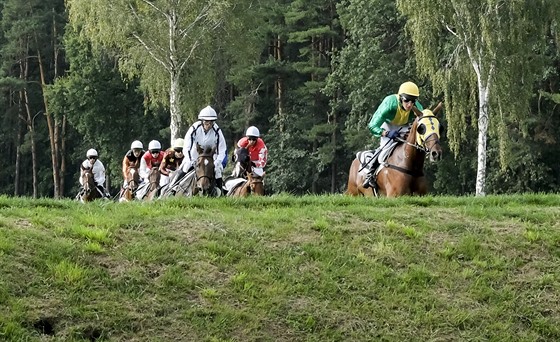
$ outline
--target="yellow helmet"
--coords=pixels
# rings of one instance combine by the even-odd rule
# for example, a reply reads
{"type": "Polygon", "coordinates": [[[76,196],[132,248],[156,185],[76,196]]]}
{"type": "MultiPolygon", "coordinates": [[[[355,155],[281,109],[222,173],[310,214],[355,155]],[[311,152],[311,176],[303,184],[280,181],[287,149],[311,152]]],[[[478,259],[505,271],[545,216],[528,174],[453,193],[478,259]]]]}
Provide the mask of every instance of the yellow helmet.
{"type": "Polygon", "coordinates": [[[399,87],[398,94],[400,95],[404,94],[416,97],[419,97],[419,90],[418,86],[414,83],[409,81],[404,83],[399,87]]]}

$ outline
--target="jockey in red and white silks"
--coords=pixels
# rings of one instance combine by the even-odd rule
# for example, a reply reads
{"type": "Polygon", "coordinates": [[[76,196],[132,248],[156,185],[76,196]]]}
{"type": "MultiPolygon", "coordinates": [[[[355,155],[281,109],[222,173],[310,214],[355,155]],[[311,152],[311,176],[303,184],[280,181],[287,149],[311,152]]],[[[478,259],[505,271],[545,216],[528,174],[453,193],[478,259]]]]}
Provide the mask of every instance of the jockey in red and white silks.
{"type": "Polygon", "coordinates": [[[147,179],[152,168],[159,168],[160,165],[164,157],[164,153],[161,152],[161,146],[160,142],[156,140],[153,140],[149,142],[148,150],[142,157],[140,162],[139,175],[143,180],[147,179]]]}
{"type": "Polygon", "coordinates": [[[250,159],[253,165],[253,172],[258,176],[262,176],[264,172],[264,168],[267,162],[268,151],[266,146],[262,138],[260,138],[260,133],[257,127],[251,125],[246,132],[246,136],[238,141],[237,146],[241,148],[247,148],[250,156],[250,159]]]}

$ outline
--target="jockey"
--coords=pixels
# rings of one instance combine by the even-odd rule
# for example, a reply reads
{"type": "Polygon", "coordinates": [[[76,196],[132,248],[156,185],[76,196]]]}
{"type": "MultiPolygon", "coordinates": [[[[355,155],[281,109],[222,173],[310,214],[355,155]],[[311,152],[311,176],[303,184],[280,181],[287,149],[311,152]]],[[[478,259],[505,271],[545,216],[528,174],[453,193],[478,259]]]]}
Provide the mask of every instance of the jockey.
{"type": "MultiPolygon", "coordinates": [[[[105,179],[105,168],[102,162],[98,158],[98,152],[94,149],[89,149],[86,154],[87,159],[82,162],[82,167],[85,169],[92,169],[92,171],[96,185],[102,195],[102,197],[107,198],[111,196],[106,192],[104,187],[105,179]]],[[[80,177],[79,182],[83,188],[83,182],[82,177],[80,177]]],[[[83,175],[83,169],[80,175],[81,176],[83,175]]]]}
{"type": "Polygon", "coordinates": [[[160,142],[156,140],[151,140],[148,146],[148,152],[144,153],[142,157],[140,162],[139,175],[142,179],[147,179],[151,169],[155,167],[159,167],[163,160],[164,155],[161,151],[161,146],[160,142]]]}
{"type": "Polygon", "coordinates": [[[126,182],[127,176],[130,168],[135,168],[138,170],[141,162],[141,158],[145,152],[143,149],[143,145],[141,141],[136,140],[131,143],[130,149],[125,155],[122,162],[122,170],[124,181],[123,187],[127,186],[126,182]]]}
{"type": "Polygon", "coordinates": [[[258,176],[262,176],[264,173],[264,168],[267,162],[268,151],[266,146],[262,138],[260,138],[260,133],[257,127],[251,125],[246,131],[246,136],[239,140],[237,144],[238,148],[247,148],[249,153],[252,166],[253,166],[252,171],[258,176]]]}
{"type": "Polygon", "coordinates": [[[386,96],[373,115],[367,127],[375,137],[380,137],[380,145],[374,153],[374,157],[369,167],[369,171],[363,184],[364,189],[371,186],[370,181],[373,174],[378,166],[378,157],[381,150],[393,140],[399,137],[402,130],[407,131],[408,125],[414,121],[416,116],[412,110],[414,105],[420,110],[424,109],[417,100],[419,96],[419,88],[414,82],[406,82],[400,85],[398,94],[386,96]]]}
{"type": "Polygon", "coordinates": [[[159,169],[161,174],[160,182],[160,186],[163,186],[169,183],[170,175],[173,172],[180,166],[184,158],[183,150],[184,144],[184,139],[179,138],[174,141],[171,147],[165,153],[165,155],[159,169]]]}
{"type": "Polygon", "coordinates": [[[198,157],[197,144],[203,147],[215,147],[214,162],[214,166],[216,182],[216,187],[221,189],[223,185],[222,176],[224,159],[227,159],[226,150],[226,141],[220,128],[215,122],[217,119],[217,113],[212,107],[208,106],[199,111],[198,120],[190,127],[185,136],[185,157],[181,166],[181,172],[178,172],[176,179],[180,179],[182,175],[194,167],[194,163],[198,157]]]}

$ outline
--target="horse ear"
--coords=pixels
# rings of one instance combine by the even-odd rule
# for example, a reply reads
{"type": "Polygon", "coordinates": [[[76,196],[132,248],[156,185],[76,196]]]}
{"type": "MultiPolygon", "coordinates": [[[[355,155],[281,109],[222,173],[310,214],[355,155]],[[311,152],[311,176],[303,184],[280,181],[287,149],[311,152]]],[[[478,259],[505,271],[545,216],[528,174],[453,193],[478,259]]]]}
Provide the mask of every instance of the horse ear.
{"type": "Polygon", "coordinates": [[[198,142],[197,145],[196,144],[198,154],[202,154],[203,152],[203,150],[200,144],[198,142]]]}
{"type": "Polygon", "coordinates": [[[417,117],[421,117],[422,116],[422,112],[414,105],[413,104],[412,109],[414,113],[417,117]]]}
{"type": "Polygon", "coordinates": [[[433,112],[436,117],[439,111],[440,112],[443,107],[443,102],[439,102],[435,109],[431,112],[433,112]]]}

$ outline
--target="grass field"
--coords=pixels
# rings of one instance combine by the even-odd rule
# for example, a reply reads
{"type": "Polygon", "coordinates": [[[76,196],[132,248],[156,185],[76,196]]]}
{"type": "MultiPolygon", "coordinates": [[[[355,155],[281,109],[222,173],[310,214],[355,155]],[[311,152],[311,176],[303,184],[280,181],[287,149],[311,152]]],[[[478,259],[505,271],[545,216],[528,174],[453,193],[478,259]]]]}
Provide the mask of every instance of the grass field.
{"type": "Polygon", "coordinates": [[[221,198],[174,199],[149,203],[127,203],[99,202],[84,204],[63,200],[0,197],[0,340],[15,341],[556,341],[560,340],[560,195],[539,195],[378,199],[351,198],[342,196],[279,196],[241,199],[221,198]]]}

